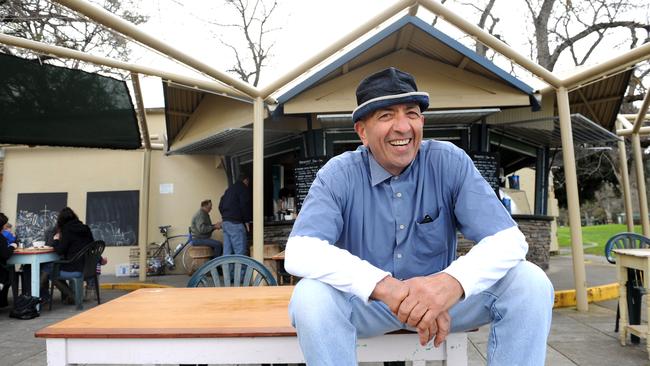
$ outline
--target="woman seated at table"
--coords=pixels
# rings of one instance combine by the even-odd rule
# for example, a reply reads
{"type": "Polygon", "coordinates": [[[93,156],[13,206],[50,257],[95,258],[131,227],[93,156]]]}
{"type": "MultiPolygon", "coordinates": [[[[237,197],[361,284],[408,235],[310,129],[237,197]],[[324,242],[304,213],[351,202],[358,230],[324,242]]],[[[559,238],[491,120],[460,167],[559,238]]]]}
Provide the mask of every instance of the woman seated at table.
{"type": "MultiPolygon", "coordinates": [[[[11,285],[11,279],[9,271],[6,267],[7,265],[7,259],[9,259],[17,246],[15,243],[9,243],[4,235],[0,235],[0,307],[4,307],[8,305],[8,291],[11,285]]],[[[0,212],[0,227],[4,227],[8,220],[7,216],[0,212]]]]}
{"type": "MultiPolygon", "coordinates": [[[[53,246],[56,252],[63,259],[69,259],[95,240],[89,227],[81,222],[78,217],[71,208],[65,207],[60,212],[57,219],[56,228],[57,232],[54,236],[53,246]]],[[[60,270],[60,279],[66,279],[77,278],[82,276],[83,268],[83,261],[78,261],[73,263],[62,264],[60,270]]],[[[49,275],[50,275],[54,266],[50,263],[42,266],[43,272],[41,278],[41,294],[48,294],[42,297],[49,297],[47,288],[49,275]],[[42,290],[45,286],[45,291],[42,290]]],[[[54,285],[61,291],[64,301],[73,303],[74,295],[72,291],[65,282],[55,281],[54,285]]]]}

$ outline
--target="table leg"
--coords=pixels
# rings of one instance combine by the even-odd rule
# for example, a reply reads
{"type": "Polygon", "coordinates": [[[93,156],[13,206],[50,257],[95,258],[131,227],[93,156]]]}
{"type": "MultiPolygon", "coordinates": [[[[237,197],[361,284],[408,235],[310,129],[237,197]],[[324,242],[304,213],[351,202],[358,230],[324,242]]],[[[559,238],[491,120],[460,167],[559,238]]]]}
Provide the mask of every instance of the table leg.
{"type": "MultiPolygon", "coordinates": [[[[35,255],[31,260],[31,295],[35,297],[40,297],[40,264],[37,259],[35,255]]],[[[41,304],[37,305],[37,310],[41,311],[40,310],[40,305],[41,304]]]]}
{"type": "Polygon", "coordinates": [[[46,340],[47,366],[68,366],[68,363],[66,339],[53,339],[51,338],[46,340]]]}
{"type": "Polygon", "coordinates": [[[627,268],[620,264],[621,259],[619,258],[618,268],[619,290],[619,304],[620,318],[619,337],[621,345],[625,346],[626,342],[627,333],[628,317],[627,297],[626,284],[628,280],[627,272],[627,268]]]}

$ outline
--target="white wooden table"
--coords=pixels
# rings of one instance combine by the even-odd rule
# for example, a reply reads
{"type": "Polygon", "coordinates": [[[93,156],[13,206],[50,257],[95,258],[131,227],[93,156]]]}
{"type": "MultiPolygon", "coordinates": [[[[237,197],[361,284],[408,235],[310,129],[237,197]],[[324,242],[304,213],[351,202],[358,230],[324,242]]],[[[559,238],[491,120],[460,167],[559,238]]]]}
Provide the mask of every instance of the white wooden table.
{"type": "MultiPolygon", "coordinates": [[[[290,323],[287,308],[293,286],[274,287],[220,288],[183,288],[141,289],[40,330],[36,333],[37,337],[46,338],[48,366],[60,366],[77,363],[86,364],[158,364],[199,363],[222,364],[296,363],[304,362],[294,330],[290,323]]],[[[393,334],[359,340],[357,345],[358,359],[362,362],[412,360],[414,365],[425,365],[426,360],[445,360],[450,365],[467,365],[467,334],[450,334],[445,344],[436,349],[431,343],[423,347],[419,345],[417,334],[393,334]]]]}
{"type": "Polygon", "coordinates": [[[46,249],[33,249],[29,248],[27,249],[16,249],[11,257],[7,261],[8,264],[27,264],[31,265],[31,296],[40,297],[40,264],[55,261],[59,259],[59,255],[55,253],[54,249],[50,248],[46,249]]]}
{"type": "MultiPolygon", "coordinates": [[[[637,325],[629,325],[628,318],[627,295],[626,284],[628,280],[628,269],[632,269],[639,270],[644,272],[643,281],[644,288],[648,291],[650,290],[650,249],[613,249],[617,256],[616,261],[618,270],[619,292],[619,300],[620,318],[621,326],[619,332],[620,341],[621,345],[625,345],[628,332],[646,340],[650,340],[650,329],[647,324],[637,325]]],[[[647,309],[647,314],[650,314],[650,302],[646,301],[647,309]]],[[[650,342],[647,342],[647,348],[650,359],[650,342]]]]}

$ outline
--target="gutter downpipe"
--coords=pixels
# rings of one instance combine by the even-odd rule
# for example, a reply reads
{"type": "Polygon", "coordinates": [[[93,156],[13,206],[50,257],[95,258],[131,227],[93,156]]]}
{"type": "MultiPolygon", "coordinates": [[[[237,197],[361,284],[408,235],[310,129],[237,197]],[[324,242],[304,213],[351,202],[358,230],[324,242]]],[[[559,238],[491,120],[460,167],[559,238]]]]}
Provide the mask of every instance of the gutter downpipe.
{"type": "Polygon", "coordinates": [[[580,214],[580,206],[578,193],[576,168],[570,112],[568,93],[567,89],[562,86],[557,89],[557,100],[561,132],[561,138],[563,150],[564,170],[565,175],[569,216],[569,223],[571,236],[573,265],[575,284],[577,310],[583,312],[588,311],[588,305],[586,279],[582,238],[580,214]]]}
{"type": "MultiPolygon", "coordinates": [[[[620,166],[621,184],[623,188],[624,204],[626,217],[627,232],[634,232],[633,215],[631,196],[629,181],[629,174],[627,166],[627,159],[625,138],[621,138],[618,142],[618,144],[620,166]]],[[[620,115],[617,116],[616,127],[617,129],[621,128],[624,118],[620,115]]]]}
{"type": "Polygon", "coordinates": [[[104,57],[93,55],[59,46],[55,46],[36,41],[29,40],[0,33],[0,43],[12,46],[35,51],[45,54],[71,59],[76,59],[95,64],[129,71],[135,73],[159,77],[165,80],[170,80],[191,88],[204,90],[229,97],[251,99],[247,95],[233,88],[214,81],[198,79],[165,71],[144,66],[136,65],[104,57]]]}
{"type": "Polygon", "coordinates": [[[139,281],[143,282],[146,281],[147,267],[147,253],[149,214],[149,199],[150,183],[151,161],[151,148],[150,139],[142,95],[139,80],[139,75],[136,73],[131,73],[131,78],[138,110],[138,117],[144,148],[141,189],[139,215],[140,213],[140,221],[139,230],[140,234],[139,251],[139,281]]]}
{"type": "Polygon", "coordinates": [[[263,253],[264,245],[263,235],[264,231],[264,221],[263,212],[264,192],[263,186],[264,166],[264,100],[259,96],[254,100],[253,111],[253,224],[253,258],[259,262],[264,264],[264,257],[263,253]]]}
{"type": "Polygon", "coordinates": [[[109,28],[117,31],[130,39],[135,41],[152,49],[160,52],[198,71],[206,74],[225,84],[229,85],[251,97],[257,97],[260,93],[258,89],[243,81],[236,79],[193,57],[138,29],[135,25],[115,15],[100,7],[83,0],[52,0],[99,23],[109,28]]]}

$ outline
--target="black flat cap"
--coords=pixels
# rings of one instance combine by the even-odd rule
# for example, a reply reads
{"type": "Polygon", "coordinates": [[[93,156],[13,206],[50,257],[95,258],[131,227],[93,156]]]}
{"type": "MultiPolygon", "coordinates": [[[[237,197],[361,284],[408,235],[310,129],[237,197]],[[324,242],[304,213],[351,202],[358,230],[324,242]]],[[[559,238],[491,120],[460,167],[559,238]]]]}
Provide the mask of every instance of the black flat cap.
{"type": "Polygon", "coordinates": [[[368,76],[360,83],[356,90],[357,108],[353,111],[352,122],[356,122],[378,109],[398,104],[411,103],[418,103],[421,111],[425,111],[428,107],[429,103],[429,95],[425,92],[418,92],[416,83],[412,75],[391,67],[368,76]]]}

